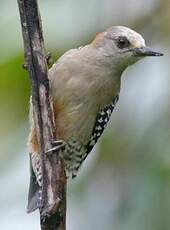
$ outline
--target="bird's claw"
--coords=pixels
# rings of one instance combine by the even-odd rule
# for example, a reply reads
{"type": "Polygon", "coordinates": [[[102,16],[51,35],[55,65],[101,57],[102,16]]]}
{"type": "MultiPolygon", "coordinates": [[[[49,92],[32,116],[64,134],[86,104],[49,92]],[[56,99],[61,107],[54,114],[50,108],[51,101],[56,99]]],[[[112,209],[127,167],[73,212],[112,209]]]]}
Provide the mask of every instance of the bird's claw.
{"type": "Polygon", "coordinates": [[[62,140],[56,140],[58,141],[53,141],[52,143],[53,147],[46,151],[46,154],[50,154],[54,151],[56,151],[61,150],[65,148],[66,142],[62,140]]]}

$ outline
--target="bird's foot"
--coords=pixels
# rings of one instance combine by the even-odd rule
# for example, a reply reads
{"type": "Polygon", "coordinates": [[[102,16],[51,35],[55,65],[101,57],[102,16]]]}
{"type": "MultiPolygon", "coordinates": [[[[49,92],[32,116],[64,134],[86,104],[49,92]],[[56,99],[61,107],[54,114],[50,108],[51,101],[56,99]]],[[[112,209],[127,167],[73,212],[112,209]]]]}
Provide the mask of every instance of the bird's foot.
{"type": "Polygon", "coordinates": [[[57,141],[53,141],[52,144],[53,147],[50,149],[46,151],[46,155],[47,154],[49,155],[53,153],[53,151],[57,151],[62,150],[65,148],[66,144],[66,142],[62,140],[55,140],[57,141]]]}

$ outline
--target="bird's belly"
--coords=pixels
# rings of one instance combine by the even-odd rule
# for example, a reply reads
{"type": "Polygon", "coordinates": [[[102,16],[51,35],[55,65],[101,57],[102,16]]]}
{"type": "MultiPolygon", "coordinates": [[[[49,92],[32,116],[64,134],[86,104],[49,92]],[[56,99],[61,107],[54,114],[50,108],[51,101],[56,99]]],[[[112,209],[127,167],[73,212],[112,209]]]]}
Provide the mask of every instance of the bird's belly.
{"type": "MultiPolygon", "coordinates": [[[[118,94],[115,98],[114,96],[112,103],[108,105],[103,109],[94,113],[93,113],[89,113],[87,109],[85,111],[81,110],[84,113],[77,113],[77,117],[75,112],[74,116],[71,116],[72,120],[72,123],[68,124],[66,129],[65,130],[65,140],[67,143],[66,147],[63,153],[64,160],[67,174],[70,175],[71,173],[72,177],[75,177],[80,166],[84,160],[91,151],[93,147],[94,146],[101,135],[110,118],[112,112],[118,99],[118,94]],[[90,115],[93,114],[93,116],[90,115]]],[[[93,107],[93,112],[94,112],[94,105],[93,107]]]]}
{"type": "Polygon", "coordinates": [[[97,110],[94,105],[85,105],[81,105],[73,106],[65,108],[65,111],[59,113],[59,117],[58,115],[57,120],[56,129],[57,127],[56,133],[60,135],[58,138],[62,139],[66,142],[66,146],[62,156],[63,156],[67,175],[68,176],[74,177],[76,174],[84,156],[86,152],[86,146],[90,139],[95,122],[97,110]]]}

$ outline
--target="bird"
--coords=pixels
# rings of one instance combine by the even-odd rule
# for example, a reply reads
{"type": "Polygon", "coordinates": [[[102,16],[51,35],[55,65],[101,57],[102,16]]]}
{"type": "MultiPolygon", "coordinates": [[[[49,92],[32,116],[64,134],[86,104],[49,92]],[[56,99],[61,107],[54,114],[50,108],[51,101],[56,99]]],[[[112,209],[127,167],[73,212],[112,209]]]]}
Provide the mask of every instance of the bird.
{"type": "MultiPolygon", "coordinates": [[[[64,144],[64,148],[61,152],[67,177],[76,177],[78,170],[101,136],[109,120],[119,98],[119,94],[120,90],[122,73],[127,67],[135,63],[145,57],[152,56],[162,56],[163,54],[152,49],[146,46],[144,38],[138,33],[131,29],[124,26],[113,26],[102,32],[98,33],[90,44],[74,49],[69,50],[58,59],[48,71],[48,75],[50,87],[50,91],[53,101],[54,118],[57,137],[60,141],[57,143],[64,144]]],[[[40,206],[39,202],[42,183],[42,176],[40,156],[32,110],[32,106],[30,102],[30,119],[31,127],[28,141],[28,145],[30,156],[30,164],[31,168],[30,183],[27,212],[31,212],[35,210],[40,206]]]]}

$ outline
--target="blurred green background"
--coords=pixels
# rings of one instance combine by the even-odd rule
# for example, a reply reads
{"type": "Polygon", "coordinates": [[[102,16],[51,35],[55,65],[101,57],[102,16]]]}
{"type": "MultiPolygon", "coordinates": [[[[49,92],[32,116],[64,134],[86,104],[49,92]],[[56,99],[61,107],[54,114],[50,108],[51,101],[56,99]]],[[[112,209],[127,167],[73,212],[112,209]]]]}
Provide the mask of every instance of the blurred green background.
{"type": "MultiPolygon", "coordinates": [[[[112,25],[123,25],[128,26],[143,34],[149,46],[156,48],[165,54],[162,58],[146,58],[126,70],[122,79],[122,88],[119,101],[103,136],[96,147],[83,166],[77,179],[69,182],[68,195],[67,230],[90,230],[94,229],[101,230],[170,230],[170,224],[170,106],[169,102],[170,94],[170,0],[92,0],[88,1],[78,0],[39,0],[43,25],[46,48],[56,58],[63,54],[68,49],[86,44],[92,40],[96,33],[112,25]]],[[[29,177],[29,163],[26,142],[29,130],[28,119],[28,106],[30,91],[30,84],[27,72],[20,67],[24,63],[21,31],[17,3],[13,0],[0,0],[0,229],[34,230],[39,229],[39,221],[38,212],[34,213],[29,216],[26,213],[27,194],[29,177]]]]}

